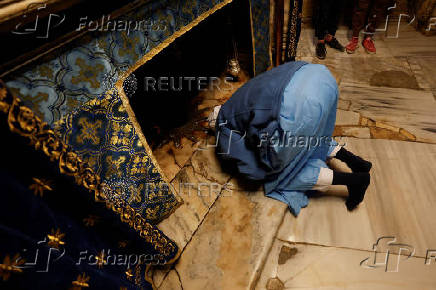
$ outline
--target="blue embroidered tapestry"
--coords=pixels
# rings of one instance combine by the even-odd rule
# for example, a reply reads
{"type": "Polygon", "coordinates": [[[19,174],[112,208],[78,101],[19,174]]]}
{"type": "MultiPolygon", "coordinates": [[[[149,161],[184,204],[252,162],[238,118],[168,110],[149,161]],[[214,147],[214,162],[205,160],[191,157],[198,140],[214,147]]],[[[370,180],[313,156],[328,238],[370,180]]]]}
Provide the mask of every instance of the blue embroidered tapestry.
{"type": "MultiPolygon", "coordinates": [[[[46,122],[58,135],[89,167],[99,178],[103,187],[117,192],[117,198],[122,200],[137,214],[147,222],[155,224],[173,212],[181,202],[168,184],[158,165],[136,120],[123,89],[123,83],[132,73],[175,40],[215,12],[233,1],[231,0],[164,0],[160,1],[147,1],[141,6],[117,19],[117,22],[148,19],[150,24],[147,30],[121,31],[97,31],[89,33],[58,51],[46,56],[7,78],[7,87],[16,96],[42,120],[46,122]]],[[[254,67],[255,74],[265,71],[271,64],[269,45],[269,0],[250,0],[254,67]]]]}

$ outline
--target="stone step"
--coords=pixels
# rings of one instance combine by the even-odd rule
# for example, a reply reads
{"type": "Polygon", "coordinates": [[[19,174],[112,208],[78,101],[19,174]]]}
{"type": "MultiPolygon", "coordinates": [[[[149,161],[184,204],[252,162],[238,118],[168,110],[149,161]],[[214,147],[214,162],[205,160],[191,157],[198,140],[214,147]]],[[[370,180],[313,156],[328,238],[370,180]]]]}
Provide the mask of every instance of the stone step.
{"type": "Polygon", "coordinates": [[[253,191],[247,190],[235,180],[231,180],[230,184],[234,184],[231,194],[220,195],[213,207],[211,207],[205,218],[188,243],[174,267],[174,271],[179,275],[172,272],[165,277],[159,289],[168,289],[166,285],[182,285],[184,289],[253,289],[258,279],[284,215],[288,210],[286,205],[275,200],[265,197],[261,187],[253,191]]]}

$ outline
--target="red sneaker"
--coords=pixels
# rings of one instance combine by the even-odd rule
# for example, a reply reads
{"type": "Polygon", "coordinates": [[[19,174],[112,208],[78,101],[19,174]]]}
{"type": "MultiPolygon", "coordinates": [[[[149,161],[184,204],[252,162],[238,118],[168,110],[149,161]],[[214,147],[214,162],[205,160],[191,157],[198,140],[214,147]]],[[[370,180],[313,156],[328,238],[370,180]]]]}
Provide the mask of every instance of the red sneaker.
{"type": "Polygon", "coordinates": [[[346,48],[347,53],[351,54],[355,52],[358,47],[358,37],[352,37],[351,41],[349,42],[345,48],[346,48]]]}
{"type": "Polygon", "coordinates": [[[366,37],[362,42],[363,47],[364,47],[366,52],[370,54],[375,54],[376,52],[375,43],[374,45],[374,40],[370,37],[366,37]]]}

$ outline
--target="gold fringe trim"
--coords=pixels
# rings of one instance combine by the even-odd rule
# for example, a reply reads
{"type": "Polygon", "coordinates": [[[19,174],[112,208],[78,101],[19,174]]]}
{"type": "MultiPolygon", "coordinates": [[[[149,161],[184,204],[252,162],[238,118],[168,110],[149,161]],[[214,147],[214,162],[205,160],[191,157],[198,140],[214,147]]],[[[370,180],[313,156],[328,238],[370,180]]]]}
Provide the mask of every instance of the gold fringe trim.
{"type": "MultiPolygon", "coordinates": [[[[11,131],[18,134],[23,137],[27,138],[35,149],[41,151],[53,161],[58,163],[60,173],[74,177],[75,183],[93,193],[96,202],[105,202],[106,207],[118,214],[122,222],[126,223],[128,226],[136,231],[160,253],[166,256],[171,255],[178,246],[164,235],[155,227],[149,223],[132,208],[122,200],[111,201],[106,194],[110,190],[101,183],[100,177],[65,143],[60,139],[47,123],[44,122],[35,115],[32,110],[24,105],[19,98],[11,94],[2,81],[0,79],[0,111],[7,115],[7,122],[11,131]]],[[[176,254],[176,259],[180,254],[180,248],[176,254]]],[[[117,195],[113,191],[111,195],[117,195]]]]}
{"type": "Polygon", "coordinates": [[[257,75],[256,74],[255,57],[256,59],[255,44],[254,29],[253,24],[252,7],[252,0],[249,0],[249,4],[250,20],[251,35],[252,43],[252,49],[253,67],[253,76],[257,75]]]}

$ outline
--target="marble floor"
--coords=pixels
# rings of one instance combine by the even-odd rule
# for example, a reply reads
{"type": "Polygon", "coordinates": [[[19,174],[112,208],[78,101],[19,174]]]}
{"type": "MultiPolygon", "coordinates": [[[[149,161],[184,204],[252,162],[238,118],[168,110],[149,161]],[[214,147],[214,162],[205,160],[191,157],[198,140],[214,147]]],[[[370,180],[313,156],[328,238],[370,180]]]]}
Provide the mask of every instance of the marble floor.
{"type": "MultiPolygon", "coordinates": [[[[436,133],[436,37],[425,37],[405,24],[400,27],[398,38],[390,38],[392,31],[376,34],[377,55],[368,55],[361,49],[351,56],[328,49],[327,59],[320,61],[314,55],[313,29],[304,26],[298,52],[298,59],[327,65],[338,81],[340,92],[335,136],[353,152],[373,162],[370,186],[364,201],[354,212],[348,212],[344,204],[346,189],[340,186],[332,187],[329,194],[312,196],[309,204],[296,219],[282,203],[265,197],[260,184],[243,184],[232,174],[222,168],[214,153],[214,137],[209,137],[195,143],[182,139],[183,148],[177,148],[171,143],[153,153],[184,202],[173,214],[158,225],[168,236],[177,242],[181,249],[180,258],[172,265],[153,269],[152,276],[156,289],[265,289],[269,290],[300,289],[436,289],[436,133]]],[[[200,107],[209,108],[226,100],[232,93],[224,95],[214,94],[207,95],[200,107]]],[[[346,45],[349,31],[342,27],[337,34],[338,39],[346,45]]],[[[343,163],[336,161],[330,165],[345,171],[349,170],[343,163]]],[[[235,88],[243,84],[243,79],[235,88]]]]}

